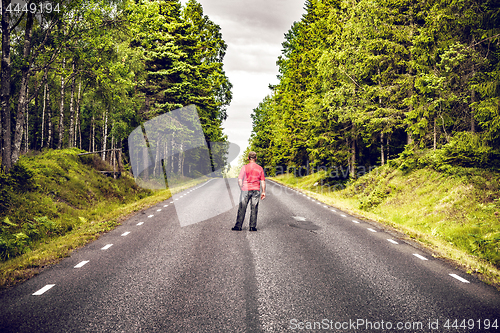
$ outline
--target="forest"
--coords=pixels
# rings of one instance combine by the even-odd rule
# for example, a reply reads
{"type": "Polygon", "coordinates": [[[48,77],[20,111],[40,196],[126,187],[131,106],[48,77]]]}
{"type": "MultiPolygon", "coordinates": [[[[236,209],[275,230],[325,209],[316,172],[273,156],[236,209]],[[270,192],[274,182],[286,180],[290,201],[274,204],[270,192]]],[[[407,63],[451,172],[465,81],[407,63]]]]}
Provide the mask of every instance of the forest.
{"type": "MultiPolygon", "coordinates": [[[[127,138],[132,131],[146,121],[175,109],[192,104],[196,105],[206,142],[228,142],[222,131],[222,123],[227,118],[226,109],[231,100],[231,85],[223,69],[223,60],[227,46],[222,37],[219,26],[204,15],[201,4],[193,0],[182,6],[179,0],[148,1],[144,0],[38,0],[16,3],[9,0],[3,0],[1,24],[2,41],[1,66],[1,133],[2,169],[5,173],[12,169],[22,154],[47,149],[62,149],[74,147],[91,152],[120,148],[127,150],[127,138]]],[[[109,158],[103,151],[101,159],[109,158]]]]}
{"type": "Polygon", "coordinates": [[[260,164],[265,165],[273,173],[290,168],[348,168],[352,180],[360,171],[385,164],[399,157],[410,159],[425,155],[428,163],[499,169],[500,163],[500,2],[492,0],[309,0],[305,2],[305,14],[285,35],[281,55],[277,62],[280,74],[278,84],[270,86],[272,92],[252,112],[253,126],[249,149],[256,151],[260,158],[260,164]]]}

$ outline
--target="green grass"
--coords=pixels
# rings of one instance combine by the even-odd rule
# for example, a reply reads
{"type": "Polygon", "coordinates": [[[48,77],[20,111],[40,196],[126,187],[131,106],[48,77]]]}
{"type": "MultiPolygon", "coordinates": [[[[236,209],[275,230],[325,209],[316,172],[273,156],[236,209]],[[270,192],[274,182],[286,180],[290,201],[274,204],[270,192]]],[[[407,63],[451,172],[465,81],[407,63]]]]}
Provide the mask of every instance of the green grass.
{"type": "Polygon", "coordinates": [[[308,192],[319,200],[355,215],[384,224],[405,234],[410,238],[431,249],[436,256],[451,260],[462,267],[470,274],[476,274],[486,282],[500,286],[500,173],[483,169],[456,167],[443,172],[430,167],[426,167],[404,173],[393,165],[380,167],[350,183],[343,189],[335,191],[332,185],[335,181],[327,178],[326,173],[319,173],[299,178],[289,175],[281,175],[273,179],[279,182],[308,192]]]}
{"type": "Polygon", "coordinates": [[[143,189],[137,186],[133,178],[125,171],[118,180],[101,175],[97,170],[105,170],[110,167],[101,161],[88,156],[76,156],[82,151],[75,149],[52,150],[33,156],[23,156],[16,167],[9,175],[1,174],[0,200],[7,203],[0,207],[0,288],[5,288],[26,280],[49,266],[70,255],[72,251],[96,239],[104,233],[113,229],[129,216],[169,198],[174,194],[205,180],[204,178],[193,180],[186,179],[185,185],[170,189],[154,191],[143,189]]]}

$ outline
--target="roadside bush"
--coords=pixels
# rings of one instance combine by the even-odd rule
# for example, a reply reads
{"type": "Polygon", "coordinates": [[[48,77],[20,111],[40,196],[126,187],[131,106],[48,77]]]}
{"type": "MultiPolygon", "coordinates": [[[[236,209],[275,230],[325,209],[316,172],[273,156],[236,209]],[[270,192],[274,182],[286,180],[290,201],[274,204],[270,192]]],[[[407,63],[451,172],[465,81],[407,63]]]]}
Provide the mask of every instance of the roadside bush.
{"type": "Polygon", "coordinates": [[[490,146],[485,144],[484,139],[478,134],[467,132],[463,132],[455,134],[448,144],[443,147],[442,152],[443,161],[450,164],[468,167],[500,167],[500,154],[490,146]]]}
{"type": "Polygon", "coordinates": [[[20,191],[26,191],[31,190],[36,188],[35,184],[33,180],[33,172],[26,166],[19,161],[12,168],[9,173],[8,176],[10,184],[15,190],[20,191]]]}
{"type": "Polygon", "coordinates": [[[33,243],[40,240],[50,238],[59,231],[58,225],[45,216],[43,217],[37,217],[32,221],[24,222],[21,228],[16,224],[11,222],[9,218],[6,216],[0,225],[0,259],[5,260],[9,259],[29,251],[29,246],[33,243]]]}
{"type": "Polygon", "coordinates": [[[496,150],[489,146],[484,144],[484,140],[481,135],[468,132],[462,132],[454,135],[450,142],[443,146],[442,149],[435,150],[423,150],[415,151],[412,147],[407,147],[405,151],[401,153],[398,159],[390,162],[394,164],[398,164],[398,168],[406,174],[414,170],[430,167],[437,171],[444,172],[450,174],[456,174],[460,168],[470,168],[474,167],[484,169],[489,169],[500,170],[500,150],[496,150]]]}

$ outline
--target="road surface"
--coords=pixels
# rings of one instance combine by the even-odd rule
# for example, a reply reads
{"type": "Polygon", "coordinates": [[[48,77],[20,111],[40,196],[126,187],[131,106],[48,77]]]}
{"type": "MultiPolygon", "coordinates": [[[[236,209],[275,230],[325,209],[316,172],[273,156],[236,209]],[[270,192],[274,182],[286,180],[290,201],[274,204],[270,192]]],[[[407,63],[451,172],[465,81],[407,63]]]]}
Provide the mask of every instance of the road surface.
{"type": "Polygon", "coordinates": [[[257,232],[248,232],[248,210],[243,231],[230,231],[236,218],[239,191],[236,180],[212,179],[134,216],[115,229],[29,281],[0,293],[0,332],[326,332],[500,332],[500,293],[472,276],[383,230],[380,226],[357,219],[295,191],[269,181],[266,200],[260,202],[257,232]]]}

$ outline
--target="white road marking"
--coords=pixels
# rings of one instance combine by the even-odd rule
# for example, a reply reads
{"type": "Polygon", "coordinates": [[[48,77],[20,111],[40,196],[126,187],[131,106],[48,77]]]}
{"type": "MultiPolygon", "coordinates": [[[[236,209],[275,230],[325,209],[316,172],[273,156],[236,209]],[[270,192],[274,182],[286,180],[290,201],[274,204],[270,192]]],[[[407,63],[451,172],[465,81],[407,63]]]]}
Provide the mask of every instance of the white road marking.
{"type": "Polygon", "coordinates": [[[56,285],[54,284],[49,284],[47,285],[41,289],[32,294],[33,295],[41,295],[56,285]]]}
{"type": "Polygon", "coordinates": [[[336,210],[335,209],[331,209],[332,212],[336,212],[336,210]]]}
{"type": "Polygon", "coordinates": [[[106,250],[110,248],[113,244],[108,244],[102,248],[100,249],[102,250],[106,250]]]}
{"type": "Polygon", "coordinates": [[[304,217],[297,216],[293,216],[294,219],[298,221],[306,221],[306,218],[304,217]]]}
{"type": "Polygon", "coordinates": [[[173,201],[169,202],[172,203],[173,203],[173,201]]]}
{"type": "Polygon", "coordinates": [[[154,215],[149,215],[148,218],[154,217],[154,215]]]}
{"type": "Polygon", "coordinates": [[[321,202],[317,201],[316,203],[321,205],[321,202]]]}
{"type": "Polygon", "coordinates": [[[448,274],[451,276],[455,278],[464,283],[471,283],[468,280],[464,279],[461,277],[455,274],[448,274]]]}
{"type": "Polygon", "coordinates": [[[418,254],[413,254],[413,255],[422,260],[429,260],[423,256],[422,256],[418,254]]]}
{"type": "Polygon", "coordinates": [[[179,199],[178,198],[173,201],[178,201],[179,199]]]}
{"type": "Polygon", "coordinates": [[[163,211],[162,210],[162,209],[158,209],[157,212],[163,211]]]}
{"type": "Polygon", "coordinates": [[[164,205],[163,207],[168,207],[168,205],[164,205]]]}
{"type": "Polygon", "coordinates": [[[375,233],[376,231],[377,233],[377,231],[371,228],[367,228],[368,230],[375,233]]]}
{"type": "Polygon", "coordinates": [[[82,267],[90,261],[83,261],[81,262],[75,266],[73,267],[76,268],[80,268],[82,267]]]}
{"type": "Polygon", "coordinates": [[[126,232],[121,235],[122,236],[128,236],[126,235],[130,234],[130,232],[126,232]]]}
{"type": "Polygon", "coordinates": [[[140,222],[136,225],[139,226],[140,226],[144,224],[144,222],[140,222]]]}
{"type": "Polygon", "coordinates": [[[328,208],[328,206],[324,205],[323,206],[324,208],[328,208]]]}
{"type": "Polygon", "coordinates": [[[392,243],[398,245],[396,244],[400,244],[399,243],[391,239],[387,239],[388,241],[392,243]]]}
{"type": "Polygon", "coordinates": [[[341,213],[341,217],[346,217],[346,215],[342,214],[341,213]]]}
{"type": "Polygon", "coordinates": [[[356,220],[352,220],[352,222],[357,223],[359,224],[360,222],[356,220]]]}

